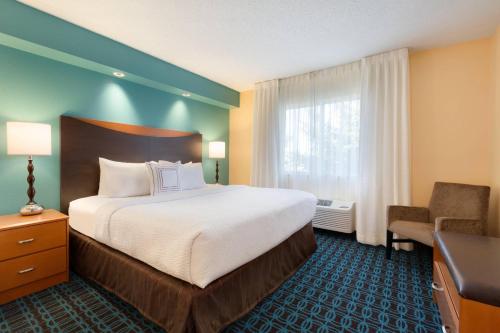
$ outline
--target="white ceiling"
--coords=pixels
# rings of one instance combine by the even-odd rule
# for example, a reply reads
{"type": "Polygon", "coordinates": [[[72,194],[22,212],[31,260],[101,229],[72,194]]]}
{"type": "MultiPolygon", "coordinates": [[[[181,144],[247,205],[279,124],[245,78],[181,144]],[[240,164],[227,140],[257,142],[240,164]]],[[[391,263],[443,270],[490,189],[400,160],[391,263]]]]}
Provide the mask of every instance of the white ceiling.
{"type": "Polygon", "coordinates": [[[21,0],[24,3],[213,80],[240,91],[251,88],[255,82],[297,74],[353,61],[365,56],[392,49],[403,47],[418,49],[435,47],[492,35],[500,21],[500,0],[247,0],[27,0],[21,0]]]}

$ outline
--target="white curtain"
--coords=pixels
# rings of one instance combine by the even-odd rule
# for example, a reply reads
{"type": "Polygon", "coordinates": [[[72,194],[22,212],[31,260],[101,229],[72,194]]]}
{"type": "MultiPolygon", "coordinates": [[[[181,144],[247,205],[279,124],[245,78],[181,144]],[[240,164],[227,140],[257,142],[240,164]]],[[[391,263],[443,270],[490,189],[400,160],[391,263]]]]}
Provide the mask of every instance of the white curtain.
{"type": "Polygon", "coordinates": [[[362,59],[361,121],[360,134],[360,174],[358,207],[356,220],[357,238],[359,242],[375,245],[385,245],[386,237],[386,213],[387,205],[395,204],[408,205],[410,201],[409,130],[408,94],[409,88],[408,49],[394,51],[362,59]]]}
{"type": "Polygon", "coordinates": [[[253,127],[253,142],[252,177],[251,181],[254,186],[265,187],[278,187],[279,151],[278,152],[279,140],[279,115],[278,113],[279,103],[278,94],[279,96],[278,80],[273,80],[256,84],[254,98],[253,127]]]}
{"type": "Polygon", "coordinates": [[[296,188],[311,192],[323,199],[355,200],[357,209],[356,224],[358,241],[374,245],[385,244],[386,230],[386,210],[388,204],[401,204],[406,205],[410,203],[409,164],[408,64],[408,51],[403,49],[365,58],[355,63],[283,79],[256,84],[254,112],[254,134],[252,184],[258,186],[296,188]]]}
{"type": "Polygon", "coordinates": [[[278,169],[280,187],[300,189],[313,193],[320,198],[331,199],[355,200],[356,183],[358,179],[358,152],[360,117],[360,81],[361,77],[360,62],[279,80],[279,115],[280,125],[279,154],[281,162],[278,169]]]}

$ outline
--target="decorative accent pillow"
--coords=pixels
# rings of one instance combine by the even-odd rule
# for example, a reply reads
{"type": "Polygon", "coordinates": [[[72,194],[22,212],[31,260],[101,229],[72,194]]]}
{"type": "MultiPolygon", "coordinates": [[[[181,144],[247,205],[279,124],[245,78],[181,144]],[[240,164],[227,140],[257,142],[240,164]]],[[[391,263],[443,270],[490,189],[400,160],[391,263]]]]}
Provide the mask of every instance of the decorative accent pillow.
{"type": "Polygon", "coordinates": [[[182,190],[197,189],[206,186],[204,179],[203,172],[202,163],[187,163],[180,166],[181,174],[181,186],[182,190]]]}
{"type": "Polygon", "coordinates": [[[98,195],[104,197],[127,197],[149,195],[148,177],[145,163],[132,163],[118,162],[99,157],[100,173],[100,178],[98,195]]]}
{"type": "Polygon", "coordinates": [[[175,163],[169,164],[162,164],[155,162],[149,162],[145,164],[149,168],[149,172],[150,194],[153,196],[172,191],[177,191],[181,190],[180,165],[175,163]]]}
{"type": "Polygon", "coordinates": [[[158,163],[161,164],[168,164],[166,165],[171,164],[169,165],[174,164],[182,164],[180,160],[175,162],[168,161],[164,160],[159,160],[158,163]]]}

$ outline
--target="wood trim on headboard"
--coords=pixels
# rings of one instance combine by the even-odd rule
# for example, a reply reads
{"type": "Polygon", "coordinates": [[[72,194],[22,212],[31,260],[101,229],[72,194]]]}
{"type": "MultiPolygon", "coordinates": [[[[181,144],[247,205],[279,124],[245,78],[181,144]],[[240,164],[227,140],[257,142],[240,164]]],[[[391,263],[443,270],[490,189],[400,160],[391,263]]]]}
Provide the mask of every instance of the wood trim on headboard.
{"type": "Polygon", "coordinates": [[[99,120],[82,118],[74,118],[83,122],[120,132],[125,133],[137,135],[147,136],[162,137],[181,137],[190,136],[195,133],[166,129],[156,128],[133,125],[120,123],[103,121],[99,120]]]}
{"type": "Polygon", "coordinates": [[[202,134],[138,126],[61,116],[60,125],[61,154],[60,159],[61,178],[60,185],[60,208],[62,212],[67,213],[70,202],[80,198],[96,195],[98,191],[100,173],[98,159],[100,157],[122,162],[139,162],[164,160],[188,162],[202,162],[202,134]]]}

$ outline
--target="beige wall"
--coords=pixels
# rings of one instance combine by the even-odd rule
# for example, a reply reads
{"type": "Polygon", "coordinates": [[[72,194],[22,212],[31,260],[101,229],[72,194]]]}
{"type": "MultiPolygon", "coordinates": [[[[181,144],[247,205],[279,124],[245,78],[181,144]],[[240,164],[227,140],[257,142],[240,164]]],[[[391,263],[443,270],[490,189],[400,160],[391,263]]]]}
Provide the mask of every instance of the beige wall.
{"type": "Polygon", "coordinates": [[[492,73],[492,42],[490,38],[446,47],[413,53],[410,57],[410,71],[412,171],[412,200],[415,205],[427,205],[434,184],[436,180],[489,185],[492,165],[492,125],[493,116],[492,73]]]}
{"type": "Polygon", "coordinates": [[[495,35],[492,40],[493,44],[493,74],[494,84],[493,82],[494,90],[494,116],[493,147],[492,186],[492,195],[491,224],[492,228],[490,230],[500,237],[500,206],[499,202],[500,180],[500,26],[497,30],[495,35]]]}
{"type": "Polygon", "coordinates": [[[229,154],[230,158],[229,165],[229,180],[230,184],[250,184],[251,171],[252,141],[252,133],[253,119],[252,115],[253,107],[253,91],[247,91],[240,94],[240,108],[230,109],[230,137],[229,154]]]}
{"type": "MultiPolygon", "coordinates": [[[[412,184],[412,197],[414,205],[427,205],[432,189],[433,184],[436,180],[492,185],[492,193],[490,234],[500,235],[500,208],[496,201],[497,193],[500,188],[500,28],[496,35],[490,38],[429,50],[414,52],[410,55],[411,122],[412,184]]],[[[252,92],[244,92],[241,96],[241,107],[230,111],[230,183],[248,183],[250,179],[251,158],[252,92]]]]}

